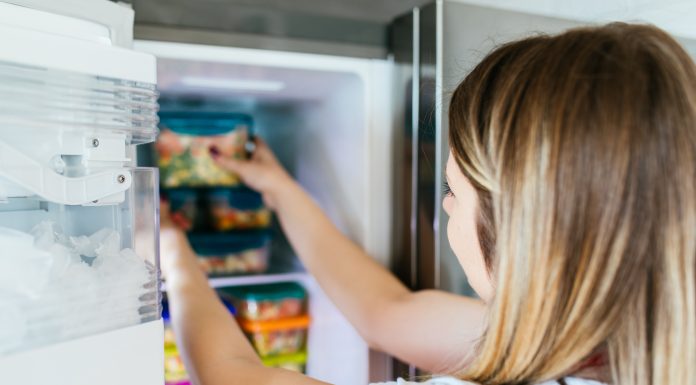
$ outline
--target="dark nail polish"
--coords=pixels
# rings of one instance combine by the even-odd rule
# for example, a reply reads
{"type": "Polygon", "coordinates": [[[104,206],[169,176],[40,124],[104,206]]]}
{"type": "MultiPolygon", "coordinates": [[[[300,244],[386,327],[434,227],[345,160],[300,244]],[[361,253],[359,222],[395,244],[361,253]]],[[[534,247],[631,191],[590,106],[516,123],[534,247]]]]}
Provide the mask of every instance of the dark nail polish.
{"type": "Polygon", "coordinates": [[[220,156],[220,152],[216,146],[211,146],[209,149],[211,156],[216,157],[220,156]]]}

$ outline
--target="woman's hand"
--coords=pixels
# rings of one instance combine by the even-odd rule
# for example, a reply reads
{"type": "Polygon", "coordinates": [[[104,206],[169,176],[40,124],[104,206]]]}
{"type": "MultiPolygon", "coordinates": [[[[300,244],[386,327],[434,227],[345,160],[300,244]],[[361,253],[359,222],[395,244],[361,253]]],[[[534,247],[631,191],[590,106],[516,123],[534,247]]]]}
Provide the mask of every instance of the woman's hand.
{"type": "Polygon", "coordinates": [[[278,161],[266,143],[259,138],[255,138],[256,148],[249,160],[241,160],[223,157],[217,147],[211,147],[210,152],[218,165],[224,169],[238,174],[244,183],[248,186],[262,194],[266,206],[275,210],[278,206],[278,198],[287,187],[293,185],[295,182],[278,161]]]}

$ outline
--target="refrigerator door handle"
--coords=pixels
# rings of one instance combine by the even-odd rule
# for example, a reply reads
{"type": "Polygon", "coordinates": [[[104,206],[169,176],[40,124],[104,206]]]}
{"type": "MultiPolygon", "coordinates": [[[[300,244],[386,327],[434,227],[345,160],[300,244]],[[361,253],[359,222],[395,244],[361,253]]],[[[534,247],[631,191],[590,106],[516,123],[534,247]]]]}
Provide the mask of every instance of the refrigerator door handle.
{"type": "Polygon", "coordinates": [[[110,204],[121,202],[126,198],[124,192],[129,189],[132,183],[131,173],[127,169],[116,168],[80,177],[66,177],[47,167],[0,140],[0,177],[4,177],[35,194],[52,202],[67,205],[90,205],[98,203],[107,203],[102,200],[107,197],[110,204]]]}

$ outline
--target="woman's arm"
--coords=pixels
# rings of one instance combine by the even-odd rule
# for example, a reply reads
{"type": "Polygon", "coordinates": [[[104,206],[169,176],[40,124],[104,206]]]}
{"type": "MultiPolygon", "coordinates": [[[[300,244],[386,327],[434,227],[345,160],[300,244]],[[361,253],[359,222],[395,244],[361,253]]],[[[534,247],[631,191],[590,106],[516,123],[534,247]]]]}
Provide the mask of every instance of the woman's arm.
{"type": "Polygon", "coordinates": [[[286,235],[305,266],[366,341],[373,347],[427,370],[436,371],[461,362],[472,350],[483,329],[485,307],[479,300],[435,291],[411,292],[392,274],[341,233],[309,196],[280,166],[267,146],[261,142],[250,163],[216,157],[220,165],[239,174],[248,185],[262,193],[267,204],[275,210],[286,235]]]}
{"type": "MultiPolygon", "coordinates": [[[[161,232],[162,249],[167,253],[162,260],[163,268],[167,276],[167,290],[172,320],[180,349],[193,383],[201,385],[246,385],[251,384],[318,385],[325,384],[300,374],[281,369],[268,368],[264,366],[231,315],[208,284],[206,277],[196,263],[195,256],[182,232],[165,223],[161,232]]],[[[163,217],[166,223],[166,205],[163,217]]]]}

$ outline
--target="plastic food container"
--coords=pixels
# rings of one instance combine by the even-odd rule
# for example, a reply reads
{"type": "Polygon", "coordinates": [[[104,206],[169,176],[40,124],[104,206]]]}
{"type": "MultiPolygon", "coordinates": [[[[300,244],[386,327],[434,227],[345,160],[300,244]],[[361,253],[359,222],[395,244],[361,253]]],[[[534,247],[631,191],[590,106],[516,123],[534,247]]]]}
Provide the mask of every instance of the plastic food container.
{"type": "Polygon", "coordinates": [[[176,345],[175,336],[171,326],[167,300],[162,300],[162,317],[164,324],[164,369],[165,385],[190,385],[183,361],[176,345]]]}
{"type": "Polygon", "coordinates": [[[310,317],[305,315],[298,317],[268,321],[259,321],[257,322],[240,319],[240,326],[245,333],[260,356],[264,357],[287,354],[293,354],[303,351],[306,345],[307,333],[310,322],[310,317]]]}
{"type": "Polygon", "coordinates": [[[214,276],[227,275],[264,273],[268,269],[270,233],[264,231],[243,231],[232,233],[206,234],[189,234],[189,239],[192,247],[197,254],[200,266],[208,274],[214,276]]]}
{"type": "Polygon", "coordinates": [[[276,368],[280,368],[297,372],[301,373],[305,373],[306,371],[307,354],[305,350],[294,354],[271,356],[262,358],[262,361],[266,366],[276,368]]]}
{"type": "Polygon", "coordinates": [[[165,385],[191,385],[182,359],[175,345],[174,347],[164,348],[164,357],[165,385]]]}
{"type": "Polygon", "coordinates": [[[187,188],[163,189],[161,194],[169,200],[172,220],[181,228],[186,231],[207,232],[220,232],[256,229],[267,229],[271,223],[271,211],[264,207],[261,195],[256,192],[245,187],[233,187],[231,188],[187,188]]]}
{"type": "Polygon", "coordinates": [[[210,154],[210,148],[214,145],[223,157],[241,159],[246,157],[245,146],[251,133],[252,125],[251,117],[241,114],[203,112],[199,111],[181,112],[163,112],[159,112],[161,131],[155,145],[162,186],[169,188],[189,186],[234,186],[240,183],[238,176],[218,167],[210,154]]]}
{"type": "Polygon", "coordinates": [[[240,318],[249,321],[268,321],[301,316],[306,313],[307,305],[307,295],[305,289],[299,284],[292,282],[249,286],[243,286],[224,289],[224,292],[233,298],[234,304],[240,318]]]}
{"type": "Polygon", "coordinates": [[[238,188],[234,189],[213,189],[208,195],[208,201],[210,209],[211,218],[211,222],[215,230],[220,231],[261,228],[265,228],[269,227],[271,220],[271,212],[263,206],[262,197],[257,193],[246,188],[238,188]]]}
{"type": "Polygon", "coordinates": [[[194,229],[196,222],[198,222],[202,219],[199,214],[198,201],[198,195],[196,190],[190,189],[175,189],[171,190],[162,191],[162,195],[169,201],[170,207],[170,215],[173,222],[182,229],[186,231],[190,231],[194,229]]]}

